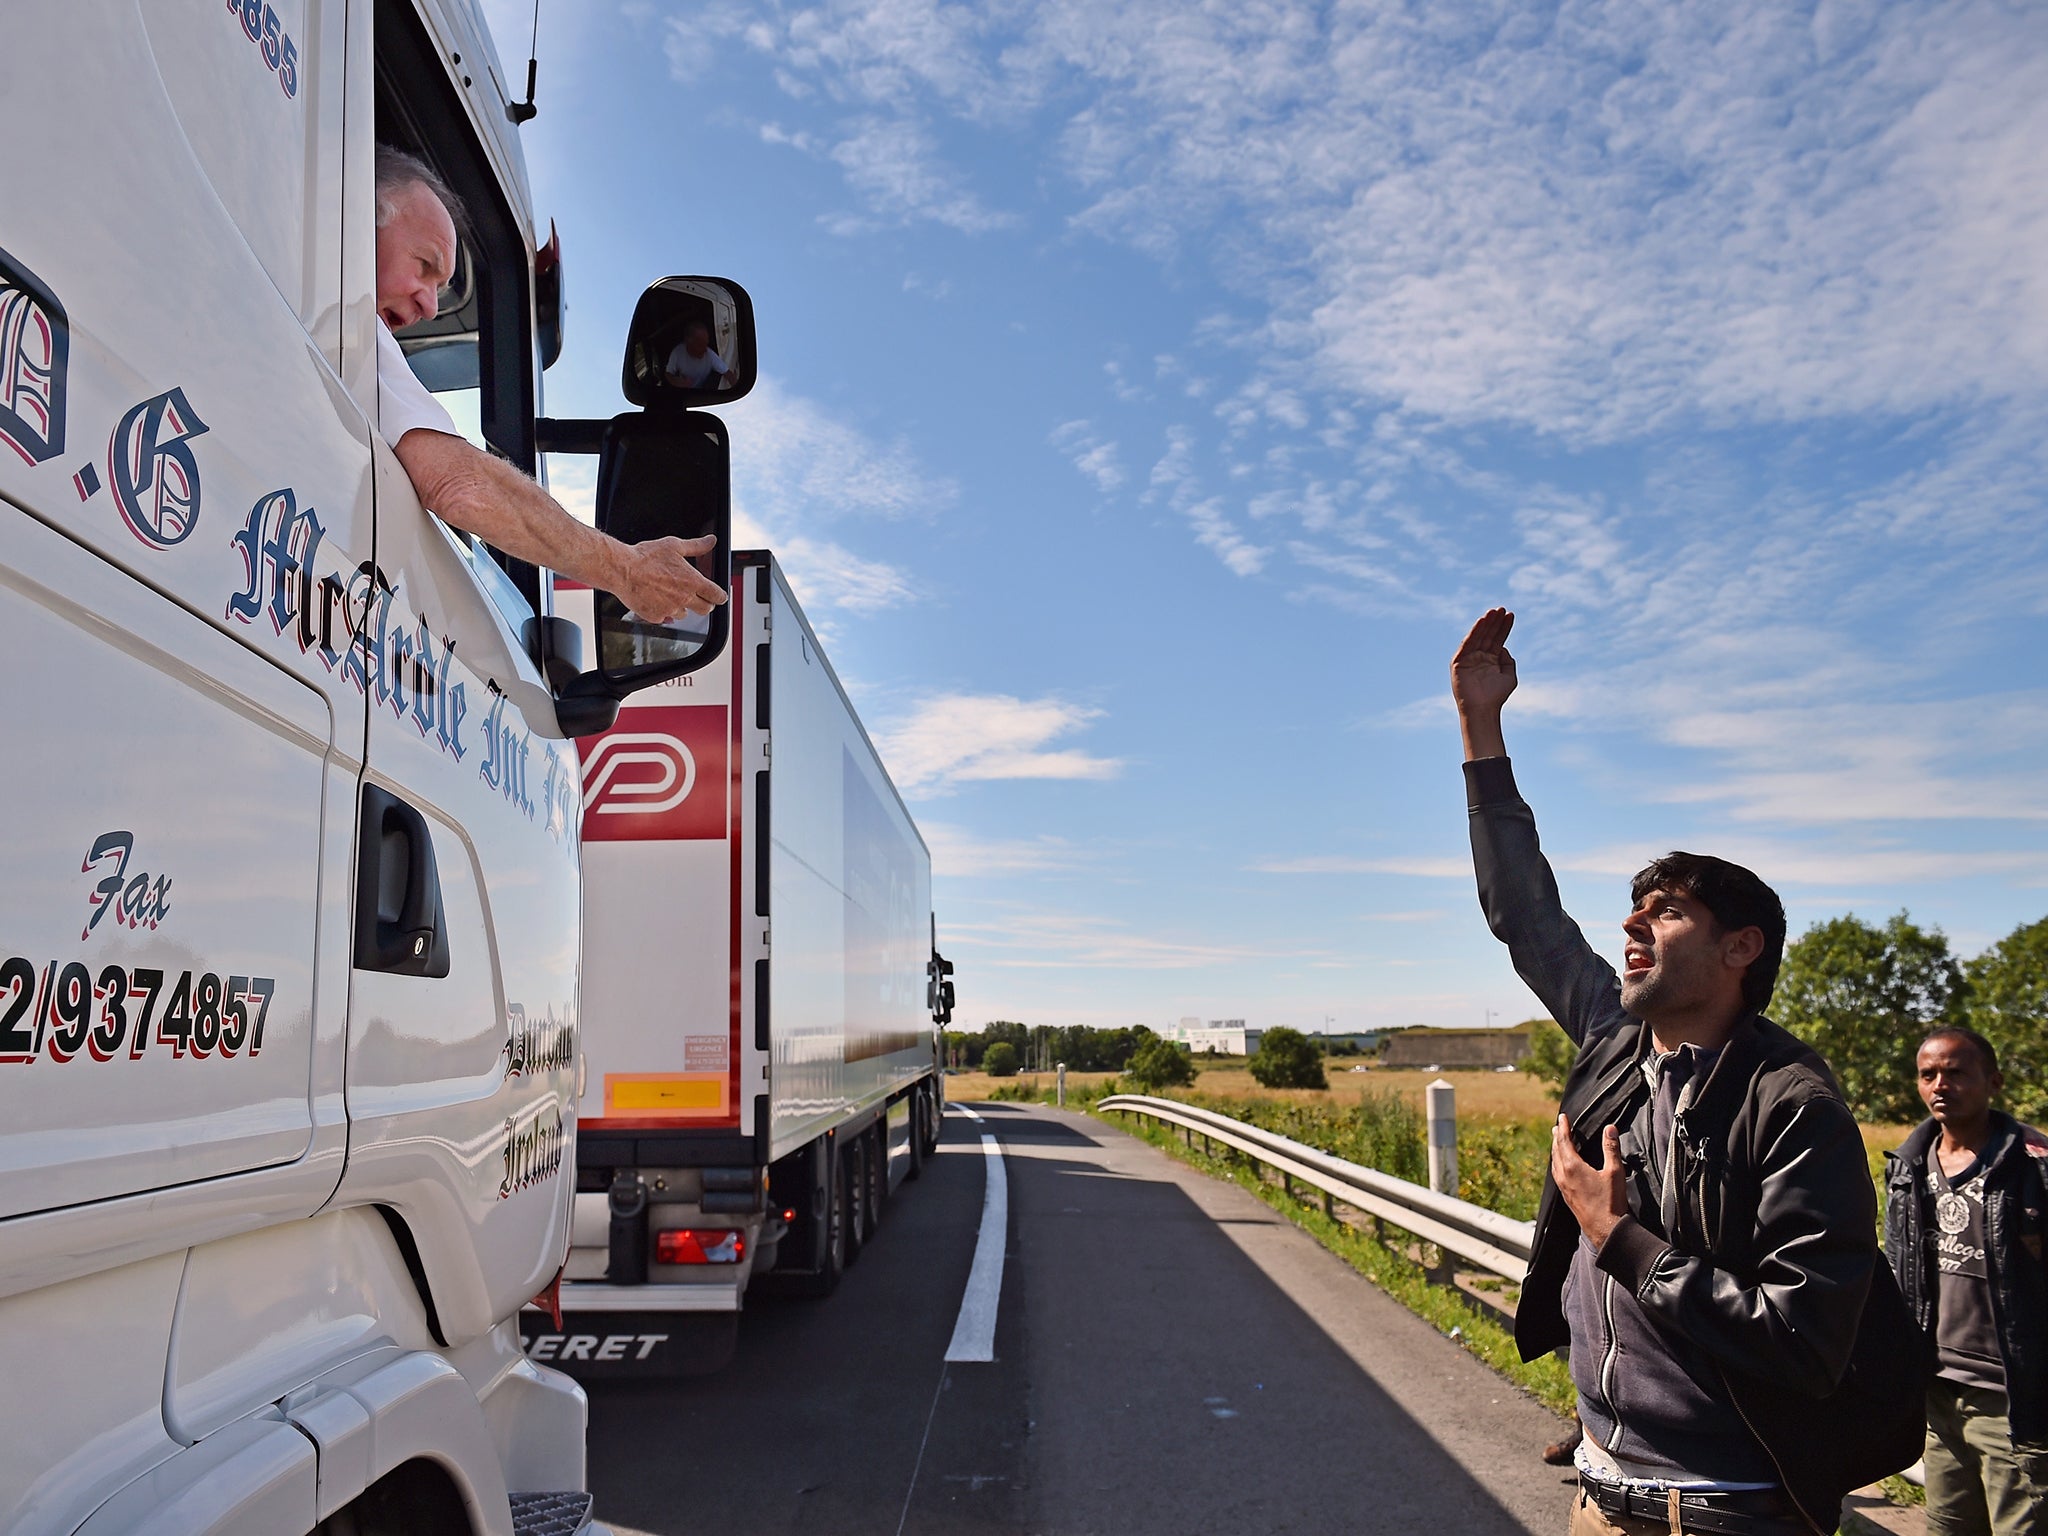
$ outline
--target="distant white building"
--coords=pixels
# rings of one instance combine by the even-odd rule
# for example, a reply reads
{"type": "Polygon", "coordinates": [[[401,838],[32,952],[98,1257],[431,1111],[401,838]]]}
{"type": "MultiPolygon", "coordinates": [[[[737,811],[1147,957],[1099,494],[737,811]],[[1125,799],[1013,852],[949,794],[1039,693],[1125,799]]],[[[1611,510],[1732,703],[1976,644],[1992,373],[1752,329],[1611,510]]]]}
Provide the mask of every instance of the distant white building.
{"type": "Polygon", "coordinates": [[[1198,1017],[1188,1015],[1175,1024],[1164,1026],[1160,1031],[1163,1038],[1185,1045],[1197,1055],[1212,1051],[1222,1055],[1247,1056],[1257,1051],[1263,1030],[1248,1028],[1244,1019],[1210,1020],[1205,1023],[1198,1017]]]}

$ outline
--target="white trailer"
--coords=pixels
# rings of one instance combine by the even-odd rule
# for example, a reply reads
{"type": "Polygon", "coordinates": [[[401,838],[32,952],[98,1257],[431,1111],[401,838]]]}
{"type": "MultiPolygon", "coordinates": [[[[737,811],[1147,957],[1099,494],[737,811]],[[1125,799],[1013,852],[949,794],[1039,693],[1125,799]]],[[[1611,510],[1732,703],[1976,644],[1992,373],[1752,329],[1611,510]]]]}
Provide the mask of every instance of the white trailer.
{"type": "Polygon", "coordinates": [[[707,1369],[723,1361],[750,1281],[828,1292],[874,1230],[894,1190],[918,1172],[935,1144],[943,1101],[940,1024],[951,1014],[950,966],[934,953],[929,853],[772,555],[735,553],[730,648],[719,663],[627,700],[612,731],[583,741],[586,960],[583,993],[589,1071],[580,1125],[573,1244],[561,1292],[562,1326],[530,1308],[521,1319],[529,1356],[585,1376],[707,1369]]]}
{"type": "MultiPolygon", "coordinates": [[[[588,1530],[582,1389],[521,1354],[515,1314],[556,1279],[569,1249],[579,1082],[580,792],[573,732],[601,727],[630,682],[579,672],[545,572],[507,560],[429,515],[378,429],[374,154],[383,141],[429,160],[469,206],[458,280],[438,321],[398,338],[443,385],[475,387],[482,434],[515,464],[537,466],[541,369],[560,346],[559,252],[533,218],[508,82],[474,0],[169,0],[9,7],[0,38],[0,654],[0,800],[7,807],[0,938],[0,1530],[15,1536],[134,1532],[461,1536],[588,1530]]],[[[630,487],[615,441],[642,457],[696,420],[680,398],[656,420],[621,416],[603,445],[610,479],[630,487]]]]}

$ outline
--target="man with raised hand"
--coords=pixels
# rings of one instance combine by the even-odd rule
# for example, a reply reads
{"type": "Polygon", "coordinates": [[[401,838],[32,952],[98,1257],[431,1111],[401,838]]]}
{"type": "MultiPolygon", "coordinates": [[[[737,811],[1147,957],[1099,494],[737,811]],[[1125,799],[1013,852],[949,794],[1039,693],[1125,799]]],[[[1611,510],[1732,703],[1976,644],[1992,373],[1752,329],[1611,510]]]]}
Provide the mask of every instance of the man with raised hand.
{"type": "Polygon", "coordinates": [[[512,556],[615,595],[631,610],[654,623],[666,623],[685,613],[703,614],[727,600],[724,592],[690,562],[713,551],[716,540],[661,538],[630,546],[576,520],[536,482],[506,461],[481,450],[460,435],[447,411],[413,374],[392,331],[435,317],[440,289],[456,271],[458,200],[425,162],[388,146],[378,147],[375,170],[379,402],[373,416],[424,506],[448,522],[512,556]]]}
{"type": "Polygon", "coordinates": [[[1924,1462],[1929,1536],[2048,1536],[2048,1262],[2048,1136],[1991,1106],[2005,1084],[1992,1043],[1973,1029],[1944,1025],[1927,1034],[1916,1054],[1916,1084],[1930,1115],[1889,1158],[1885,1235],[1887,1252],[1916,1321],[1937,1353],[1937,1377],[1928,1387],[1924,1462]]]}
{"type": "Polygon", "coordinates": [[[1823,1060],[1763,1015],[1780,968],[1786,925],[1781,901],[1752,871],[1710,856],[1672,852],[1633,878],[1620,979],[1565,912],[1506,753],[1500,717],[1518,676],[1506,644],[1514,616],[1497,608],[1480,617],[1452,659],[1452,690],[1463,736],[1471,838],[1481,906],[1520,975],[1579,1049],[1564,1091],[1515,1331],[1524,1359],[1568,1345],[1583,1427],[1571,1534],[1711,1532],[1763,1536],[1834,1532],[1845,1493],[1916,1454],[1918,1372],[1870,1336],[1865,1296],[1889,1298],[1870,1319],[1904,1314],[1876,1246],[1875,1197],[1858,1128],[1823,1060]],[[1841,1386],[1846,1376],[1891,1390],[1873,1395],[1841,1386]]]}

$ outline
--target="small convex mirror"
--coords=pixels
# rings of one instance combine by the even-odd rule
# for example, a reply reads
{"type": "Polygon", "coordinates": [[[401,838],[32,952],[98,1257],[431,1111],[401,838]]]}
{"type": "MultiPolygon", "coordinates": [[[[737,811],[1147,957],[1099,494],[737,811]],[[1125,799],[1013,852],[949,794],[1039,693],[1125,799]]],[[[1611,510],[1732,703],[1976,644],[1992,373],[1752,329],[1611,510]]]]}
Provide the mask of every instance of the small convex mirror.
{"type": "Polygon", "coordinates": [[[633,404],[651,409],[718,405],[736,401],[751,390],[757,376],[753,306],[745,290],[729,279],[677,275],[660,280],[643,292],[629,327],[622,382],[623,393],[633,404]]]}
{"type": "MultiPolygon", "coordinates": [[[[730,451],[723,425],[715,415],[650,412],[616,417],[606,428],[596,495],[598,527],[624,543],[637,544],[664,537],[691,538],[709,535],[719,540],[717,548],[692,563],[723,590],[730,587],[730,451]]],[[[619,597],[602,591],[596,595],[597,666],[607,683],[631,689],[687,672],[711,660],[723,648],[729,625],[729,606],[717,606],[707,615],[684,614],[660,624],[632,611],[619,597]]]]}

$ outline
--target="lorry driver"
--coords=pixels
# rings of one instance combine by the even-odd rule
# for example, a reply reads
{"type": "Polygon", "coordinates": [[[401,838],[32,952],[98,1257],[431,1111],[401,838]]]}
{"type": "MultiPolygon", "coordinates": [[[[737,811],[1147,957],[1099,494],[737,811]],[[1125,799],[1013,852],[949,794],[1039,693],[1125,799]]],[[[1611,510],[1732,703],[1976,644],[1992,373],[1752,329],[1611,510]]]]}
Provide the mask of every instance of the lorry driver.
{"type": "Polygon", "coordinates": [[[668,537],[629,546],[577,521],[530,477],[460,436],[451,416],[412,372],[392,331],[435,316],[439,290],[455,272],[457,201],[440,177],[420,159],[387,146],[378,146],[375,170],[378,340],[379,430],[396,455],[425,508],[507,554],[617,596],[629,609],[659,624],[725,603],[727,594],[689,562],[715,548],[711,537],[686,540],[668,537]]]}
{"type": "Polygon", "coordinates": [[[702,320],[692,320],[687,327],[682,341],[672,351],[665,367],[665,377],[672,386],[687,389],[703,389],[714,379],[721,388],[731,388],[736,381],[736,372],[710,346],[710,329],[702,320]]]}

